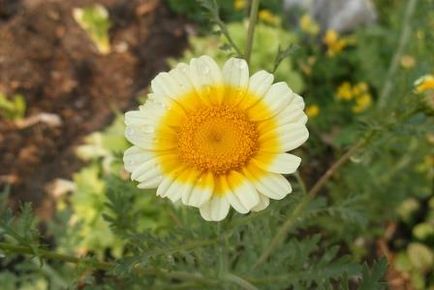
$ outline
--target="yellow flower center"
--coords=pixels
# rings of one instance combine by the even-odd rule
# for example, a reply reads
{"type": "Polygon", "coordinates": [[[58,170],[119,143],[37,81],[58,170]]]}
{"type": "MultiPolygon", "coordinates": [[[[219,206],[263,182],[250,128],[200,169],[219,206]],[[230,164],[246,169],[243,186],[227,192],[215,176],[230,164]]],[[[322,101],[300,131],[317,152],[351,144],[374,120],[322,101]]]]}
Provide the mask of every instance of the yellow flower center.
{"type": "Polygon", "coordinates": [[[201,107],[189,114],[181,125],[177,135],[177,145],[180,159],[184,163],[201,171],[210,171],[215,174],[225,174],[234,169],[238,169],[244,166],[258,150],[258,135],[256,124],[248,119],[247,115],[242,111],[227,105],[217,105],[209,107],[201,107]]]}

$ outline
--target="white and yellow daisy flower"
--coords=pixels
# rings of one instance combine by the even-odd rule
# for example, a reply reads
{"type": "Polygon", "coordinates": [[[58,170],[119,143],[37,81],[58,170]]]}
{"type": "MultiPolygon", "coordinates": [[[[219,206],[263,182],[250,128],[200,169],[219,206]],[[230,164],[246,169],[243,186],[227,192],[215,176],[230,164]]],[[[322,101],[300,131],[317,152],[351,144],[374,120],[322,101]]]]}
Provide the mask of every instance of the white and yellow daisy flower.
{"type": "Polygon", "coordinates": [[[250,76],[248,66],[245,60],[231,57],[221,69],[212,58],[205,56],[191,59],[190,64],[180,63],[171,71],[158,74],[151,83],[152,92],[144,105],[140,106],[139,110],[127,112],[125,116],[126,130],[126,138],[134,145],[124,153],[125,169],[131,173],[131,179],[137,181],[139,188],[157,188],[157,195],[169,198],[172,202],[182,201],[183,204],[199,208],[201,216],[207,221],[220,221],[226,217],[231,206],[240,213],[264,210],[269,204],[269,199],[280,200],[292,191],[290,183],[282,174],[295,173],[302,159],[286,152],[297,148],[307,140],[308,134],[303,98],[296,94],[283,82],[273,83],[273,75],[265,71],[260,71],[250,76]]]}

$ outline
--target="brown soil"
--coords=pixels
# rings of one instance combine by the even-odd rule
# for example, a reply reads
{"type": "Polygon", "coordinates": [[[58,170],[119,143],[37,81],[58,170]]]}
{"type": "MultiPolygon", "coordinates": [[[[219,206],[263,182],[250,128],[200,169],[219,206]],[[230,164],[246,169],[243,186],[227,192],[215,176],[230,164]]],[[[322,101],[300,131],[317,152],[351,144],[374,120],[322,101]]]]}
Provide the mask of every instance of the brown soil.
{"type": "Polygon", "coordinates": [[[0,192],[7,183],[11,186],[13,200],[30,200],[40,206],[46,184],[56,178],[67,178],[82,165],[73,154],[73,147],[80,143],[81,137],[101,128],[111,120],[114,110],[124,110],[133,105],[138,92],[146,87],[151,79],[157,72],[166,68],[165,59],[169,56],[176,56],[184,48],[186,41],[183,21],[173,15],[157,0],[0,0],[0,91],[10,96],[17,92],[25,96],[27,104],[26,119],[34,117],[41,113],[49,113],[57,115],[60,119],[60,125],[43,122],[21,126],[15,122],[0,119],[0,192]],[[110,31],[110,38],[113,52],[105,56],[99,54],[87,35],[72,18],[72,8],[82,7],[93,3],[101,3],[108,9],[113,25],[110,31]]]}

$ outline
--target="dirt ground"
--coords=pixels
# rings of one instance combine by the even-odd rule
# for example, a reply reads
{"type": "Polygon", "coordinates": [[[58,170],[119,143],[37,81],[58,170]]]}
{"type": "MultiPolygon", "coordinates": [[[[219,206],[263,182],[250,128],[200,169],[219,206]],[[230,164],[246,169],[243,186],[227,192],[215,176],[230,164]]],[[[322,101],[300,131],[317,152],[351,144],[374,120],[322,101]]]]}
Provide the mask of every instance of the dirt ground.
{"type": "Polygon", "coordinates": [[[170,13],[159,0],[0,0],[0,91],[10,96],[17,92],[26,98],[27,108],[24,124],[0,119],[0,192],[8,183],[11,187],[12,200],[34,201],[36,207],[40,206],[47,183],[57,178],[67,178],[82,165],[74,155],[73,149],[80,141],[83,136],[101,128],[111,120],[114,110],[122,111],[134,105],[135,96],[146,87],[151,79],[157,72],[166,68],[165,58],[179,54],[186,45],[186,39],[184,21],[170,13]],[[110,40],[113,51],[105,56],[99,54],[85,31],[81,29],[72,17],[72,9],[93,3],[102,3],[108,10],[113,24],[110,30],[110,40]]]}

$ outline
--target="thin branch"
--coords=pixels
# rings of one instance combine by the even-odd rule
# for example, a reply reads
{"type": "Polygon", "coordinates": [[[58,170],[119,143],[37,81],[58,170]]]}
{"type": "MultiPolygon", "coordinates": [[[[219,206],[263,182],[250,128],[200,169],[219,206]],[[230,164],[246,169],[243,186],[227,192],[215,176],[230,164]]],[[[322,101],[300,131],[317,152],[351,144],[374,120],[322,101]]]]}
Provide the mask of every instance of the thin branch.
{"type": "Polygon", "coordinates": [[[227,40],[232,48],[235,50],[238,56],[242,56],[242,53],[230,35],[225,23],[221,20],[219,13],[219,8],[218,4],[216,0],[197,0],[197,1],[203,8],[207,10],[211,17],[211,22],[214,22],[219,28],[221,32],[227,40]]]}
{"type": "Polygon", "coordinates": [[[295,176],[300,187],[304,195],[305,194],[306,196],[307,192],[307,191],[305,183],[301,176],[299,172],[297,171],[295,174],[295,176]]]}
{"type": "Polygon", "coordinates": [[[406,10],[403,23],[403,26],[397,50],[396,51],[389,67],[385,82],[378,101],[378,106],[380,109],[384,108],[387,104],[391,94],[393,86],[393,79],[398,69],[400,60],[410,39],[411,35],[411,21],[413,17],[418,0],[408,0],[407,3],[406,10]]]}
{"type": "Polygon", "coordinates": [[[337,170],[349,160],[351,156],[363,146],[365,145],[368,139],[369,138],[364,138],[354,145],[331,166],[321,177],[314,185],[311,189],[308,194],[311,198],[315,197],[325,184],[334,174],[337,170]]]}
{"type": "Polygon", "coordinates": [[[226,26],[222,20],[218,17],[219,18],[215,19],[215,23],[219,26],[220,30],[222,33],[224,35],[231,46],[232,47],[233,47],[239,57],[240,55],[241,57],[242,53],[241,51],[235,43],[230,34],[226,26]]]}
{"type": "Polygon", "coordinates": [[[250,290],[257,290],[259,289],[246,280],[236,275],[229,273],[227,273],[224,277],[225,280],[232,283],[237,285],[241,287],[241,289],[250,290]]]}
{"type": "MultiPolygon", "coordinates": [[[[48,250],[38,249],[37,253],[39,257],[46,259],[50,259],[64,261],[64,262],[77,264],[84,263],[89,263],[89,266],[98,269],[106,270],[110,269],[113,265],[107,262],[91,261],[82,258],[56,253],[48,250]]],[[[10,252],[20,254],[31,255],[35,255],[35,250],[27,246],[20,246],[2,242],[0,242],[0,249],[6,252],[10,252]]]]}
{"type": "Polygon", "coordinates": [[[249,62],[250,64],[250,59],[253,45],[254,35],[258,14],[259,4],[260,4],[260,0],[253,0],[250,9],[249,24],[247,34],[247,40],[246,44],[244,57],[248,64],[249,62]]]}

